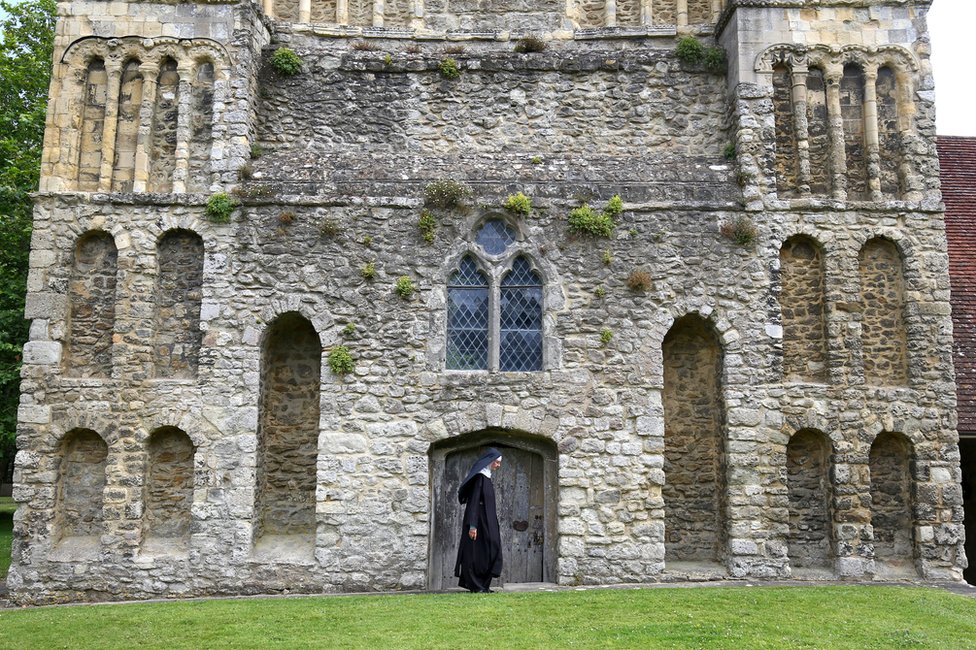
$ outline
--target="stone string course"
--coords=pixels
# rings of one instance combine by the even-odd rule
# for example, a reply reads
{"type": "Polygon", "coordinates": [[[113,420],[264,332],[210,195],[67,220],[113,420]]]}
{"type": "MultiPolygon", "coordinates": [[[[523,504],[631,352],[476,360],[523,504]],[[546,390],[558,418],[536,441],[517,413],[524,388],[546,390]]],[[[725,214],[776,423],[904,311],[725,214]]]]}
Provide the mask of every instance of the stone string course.
{"type": "MultiPolygon", "coordinates": [[[[510,44],[476,41],[456,56],[463,74],[454,82],[439,76],[444,40],[380,39],[382,51],[353,49],[348,40],[269,21],[251,3],[107,3],[79,0],[58,24],[59,54],[79,37],[140,34],[214,40],[228,53],[214,73],[210,162],[192,163],[199,193],[75,192],[60,157],[84,108],[66,82],[83,72],[56,65],[42,189],[37,196],[27,306],[32,336],[24,351],[11,595],[19,603],[251,593],[423,589],[430,584],[434,490],[434,446],[491,432],[556,445],[558,468],[552,521],[555,581],[561,584],[640,583],[720,575],[751,579],[799,577],[960,579],[964,561],[944,226],[939,198],[924,3],[882,2],[865,9],[818,3],[746,3],[726,10],[718,37],[730,56],[725,76],[687,67],[673,57],[673,37],[554,41],[543,54],[513,55],[510,44]],[[838,42],[856,30],[877,43],[897,45],[919,60],[910,147],[902,155],[923,189],[898,201],[778,196],[777,131],[772,75],[755,72],[756,56],[773,44],[815,38],[796,24],[795,12],[838,42]],[[529,373],[444,371],[446,281],[489,216],[508,220],[544,281],[545,370],[529,373]],[[76,277],[79,242],[111,240],[115,248],[114,316],[109,373],[70,373],[93,354],[79,347],[76,312],[91,279],[76,277]],[[905,374],[879,370],[863,287],[861,251],[881,237],[900,261],[905,374]],[[437,209],[434,242],[425,242],[417,225],[429,180],[464,179],[473,190],[465,209],[437,209]],[[585,201],[600,210],[615,193],[625,202],[612,238],[593,239],[571,232],[565,215],[585,201]],[[241,203],[226,226],[206,220],[208,191],[238,187],[241,203]],[[282,78],[266,62],[281,44],[302,56],[302,73],[282,78]],[[819,317],[823,334],[805,365],[791,323],[814,332],[819,317]],[[500,203],[517,190],[533,197],[532,215],[516,219],[500,203]],[[347,345],[356,370],[341,377],[329,370],[328,351],[347,345]],[[723,227],[744,218],[756,229],[753,242],[740,246],[722,234],[723,227]],[[783,296],[810,303],[809,315],[784,318],[783,296]],[[797,267],[797,241],[817,246],[813,266],[797,267]],[[398,277],[409,276],[419,290],[407,301],[392,290],[398,277]],[[633,270],[646,271],[652,283],[642,292],[626,285],[633,270]],[[877,22],[851,28],[839,18],[863,10],[877,22]],[[103,499],[100,512],[79,512],[80,495],[103,499]],[[180,321],[200,337],[158,331],[180,321]],[[173,278],[173,260],[186,260],[187,277],[173,278]]],[[[196,116],[176,115],[177,131],[198,134],[183,145],[201,152],[196,116]]],[[[872,259],[871,274],[883,276],[883,260],[872,259]]],[[[878,295],[896,287],[878,280],[878,295]]]]}

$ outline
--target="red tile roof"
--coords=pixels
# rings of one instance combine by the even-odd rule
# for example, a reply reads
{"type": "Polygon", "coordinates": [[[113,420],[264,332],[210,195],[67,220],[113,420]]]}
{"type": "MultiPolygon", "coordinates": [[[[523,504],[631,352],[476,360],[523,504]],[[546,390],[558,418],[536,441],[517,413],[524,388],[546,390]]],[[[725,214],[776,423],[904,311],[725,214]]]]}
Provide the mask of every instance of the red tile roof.
{"type": "Polygon", "coordinates": [[[948,243],[952,314],[954,333],[954,358],[958,401],[959,431],[976,431],[976,138],[939,136],[937,142],[940,164],[943,199],[946,207],[946,226],[948,243]]]}

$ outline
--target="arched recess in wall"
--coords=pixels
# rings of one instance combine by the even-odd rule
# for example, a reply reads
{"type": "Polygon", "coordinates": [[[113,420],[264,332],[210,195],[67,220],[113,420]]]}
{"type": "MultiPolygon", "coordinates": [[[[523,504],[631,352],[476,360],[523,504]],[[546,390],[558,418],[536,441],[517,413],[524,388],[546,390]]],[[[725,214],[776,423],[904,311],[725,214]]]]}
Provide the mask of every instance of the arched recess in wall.
{"type": "Polygon", "coordinates": [[[436,443],[430,447],[431,487],[432,504],[429,587],[436,590],[457,586],[454,570],[464,508],[457,502],[457,489],[474,461],[489,447],[496,447],[503,455],[503,468],[493,476],[504,559],[501,583],[555,582],[557,565],[558,452],[553,440],[521,432],[494,428],[465,434],[436,443]]]}
{"type": "Polygon", "coordinates": [[[185,551],[190,532],[194,477],[194,445],[186,433],[175,427],[163,427],[153,432],[148,440],[143,503],[143,552],[168,553],[185,551]]]}
{"type": "Polygon", "coordinates": [[[850,200],[865,200],[870,198],[868,184],[864,104],[865,100],[865,76],[863,66],[855,63],[847,63],[843,69],[843,75],[840,82],[840,105],[843,124],[846,161],[847,195],[850,200]]]}
{"type": "Polygon", "coordinates": [[[257,457],[257,482],[255,528],[255,552],[298,554],[309,559],[314,551],[316,469],[318,446],[320,403],[321,341],[312,324],[300,314],[289,312],[278,317],[268,328],[262,348],[260,404],[257,457]]]}
{"type": "Polygon", "coordinates": [[[789,524],[788,551],[790,563],[794,569],[830,568],[833,556],[831,521],[829,468],[830,464],[830,443],[821,431],[806,429],[794,433],[787,446],[787,481],[789,504],[789,524]]]}
{"type": "Polygon", "coordinates": [[[658,25],[677,25],[677,5],[676,0],[650,0],[652,20],[653,24],[658,25]]]}
{"type": "Polygon", "coordinates": [[[300,22],[300,0],[274,0],[274,16],[276,20],[286,22],[300,22]]]}
{"type": "Polygon", "coordinates": [[[196,376],[202,337],[200,326],[200,314],[203,286],[204,244],[202,238],[197,234],[187,230],[177,229],[166,232],[160,240],[157,249],[157,278],[155,290],[153,355],[156,378],[191,378],[196,376]]]}
{"type": "Polygon", "coordinates": [[[78,189],[84,191],[93,191],[98,189],[101,170],[102,150],[102,140],[104,131],[107,97],[108,77],[104,60],[96,57],[87,66],[82,107],[78,167],[78,189]]]}
{"type": "Polygon", "coordinates": [[[131,192],[133,187],[136,160],[137,144],[141,120],[141,111],[144,82],[141,70],[141,62],[135,58],[126,62],[122,70],[119,91],[117,120],[112,181],[112,190],[116,192],[131,192]]]}
{"type": "Polygon", "coordinates": [[[117,248],[111,235],[103,231],[92,231],[81,236],[76,244],[68,291],[69,310],[64,362],[67,376],[110,378],[112,371],[112,343],[115,321],[117,258],[117,248]]]}
{"type": "Polygon", "coordinates": [[[910,441],[902,434],[883,432],[877,436],[871,447],[869,464],[870,470],[871,522],[874,533],[874,553],[878,572],[890,571],[894,572],[914,570],[914,511],[912,459],[912,447],[910,441]]]}
{"type": "Polygon", "coordinates": [[[190,114],[191,130],[189,145],[189,163],[187,181],[187,192],[206,192],[210,185],[213,119],[215,79],[215,67],[211,61],[201,61],[197,65],[191,86],[191,110],[190,114]]]}
{"type": "Polygon", "coordinates": [[[103,506],[103,494],[106,482],[107,443],[93,430],[79,428],[69,431],[61,441],[59,452],[61,460],[58,472],[56,522],[57,538],[62,541],[74,538],[81,542],[96,546],[99,542],[99,537],[104,531],[103,506]]]}
{"type": "Polygon", "coordinates": [[[799,162],[793,100],[793,88],[791,70],[784,64],[780,63],[773,67],[773,103],[775,130],[775,166],[778,197],[783,198],[798,196],[800,183],[798,166],[799,162]]]}
{"type": "Polygon", "coordinates": [[[171,192],[173,188],[173,173],[175,169],[178,130],[180,79],[177,62],[171,58],[166,58],[161,62],[156,86],[156,94],[153,115],[150,153],[150,166],[148,190],[154,192],[171,192]]]}
{"type": "Polygon", "coordinates": [[[804,236],[795,236],[785,241],[780,251],[780,288],[779,303],[781,308],[783,329],[783,371],[784,381],[791,382],[802,381],[825,382],[827,378],[827,341],[824,302],[824,257],[821,247],[811,238],[804,236]]]}
{"type": "Polygon", "coordinates": [[[884,238],[874,238],[865,243],[859,254],[859,273],[862,309],[861,334],[865,383],[877,385],[908,385],[907,351],[907,334],[904,322],[904,279],[902,258],[894,243],[884,238]]]}
{"type": "Polygon", "coordinates": [[[723,353],[718,339],[710,323],[696,315],[688,315],[677,320],[663,340],[664,380],[663,402],[665,423],[664,444],[665,559],[668,563],[687,561],[721,561],[725,553],[726,495],[724,433],[724,403],[722,392],[723,353]]]}
{"type": "Polygon", "coordinates": [[[876,84],[878,123],[880,189],[883,195],[890,197],[899,197],[906,191],[905,179],[901,177],[905,145],[902,137],[901,118],[899,106],[900,90],[895,70],[891,66],[885,65],[879,69],[876,84]]]}
{"type": "Polygon", "coordinates": [[[348,25],[353,26],[371,27],[373,23],[373,0],[348,0],[348,25]]]}
{"type": "Polygon", "coordinates": [[[385,0],[383,7],[384,27],[406,27],[410,25],[411,20],[412,0],[385,0]]]}
{"type": "Polygon", "coordinates": [[[807,73],[806,114],[808,133],[808,145],[810,165],[810,176],[809,180],[810,192],[815,195],[829,195],[831,183],[830,138],[827,102],[825,73],[821,67],[811,67],[807,73]]]}

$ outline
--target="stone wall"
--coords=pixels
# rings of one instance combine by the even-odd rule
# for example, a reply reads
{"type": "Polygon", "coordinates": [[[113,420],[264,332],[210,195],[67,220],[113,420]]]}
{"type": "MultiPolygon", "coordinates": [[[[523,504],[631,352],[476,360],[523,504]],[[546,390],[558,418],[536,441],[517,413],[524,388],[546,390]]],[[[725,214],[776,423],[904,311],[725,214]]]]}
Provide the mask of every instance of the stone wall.
{"type": "Polygon", "coordinates": [[[57,486],[57,519],[58,541],[73,537],[96,537],[104,531],[102,505],[106,478],[105,473],[107,450],[105,442],[93,431],[78,429],[67,433],[61,445],[61,460],[57,486]]]}
{"type": "MultiPolygon", "coordinates": [[[[258,20],[254,3],[167,5],[78,1],[61,23],[41,186],[36,202],[26,314],[33,322],[24,354],[11,592],[18,602],[223,594],[422,589],[445,560],[435,495],[450,494],[443,453],[472,454],[492,440],[539,455],[544,575],[561,584],[641,583],[688,578],[783,578],[815,568],[820,577],[959,579],[963,554],[944,229],[935,173],[930,73],[921,5],[870,8],[816,4],[800,26],[798,8],[739,2],[716,28],[731,57],[726,76],[677,61],[671,30],[555,32],[545,53],[516,54],[502,32],[409,33],[258,20]],[[446,369],[448,281],[466,255],[482,261],[493,291],[518,257],[541,279],[542,369],[516,372],[446,369]],[[879,112],[877,149],[865,118],[865,196],[848,197],[839,86],[845,64],[860,65],[867,98],[873,71],[888,65],[897,73],[900,196],[882,194],[881,136],[891,112],[879,112]],[[83,90],[119,83],[127,56],[141,60],[145,87],[131,192],[113,192],[118,92],[106,92],[105,116],[83,90]],[[148,192],[155,82],[170,57],[179,76],[171,192],[148,192]],[[82,482],[92,503],[102,474],[100,534],[60,537],[61,495],[82,482]],[[800,154],[806,115],[810,161],[796,164],[797,187],[779,194],[776,124],[792,124],[800,154]],[[567,216],[586,202],[599,214],[616,194],[623,202],[609,238],[574,232],[567,216]],[[65,473],[62,459],[78,436],[104,449],[103,470],[65,473]],[[472,192],[457,207],[424,206],[424,188],[432,179],[465,182],[472,192]],[[484,222],[504,221],[516,235],[502,254],[487,253],[476,238],[484,222]],[[206,218],[206,199],[216,190],[232,191],[240,204],[225,225],[206,218]],[[302,72],[290,78],[274,73],[266,59],[281,45],[302,56],[302,72]],[[795,86],[792,123],[772,82],[775,65],[787,66],[795,86]],[[347,345],[356,368],[343,376],[330,372],[328,351],[347,345]],[[503,209],[505,198],[521,190],[533,200],[529,216],[503,209]],[[449,46],[462,74],[452,81],[439,72],[449,46]],[[902,331],[901,362],[878,345],[902,331]],[[425,208],[434,220],[431,238],[417,226],[425,208]],[[100,310],[97,325],[82,308],[93,295],[100,310]],[[393,288],[405,276],[417,290],[401,296],[393,288]],[[88,65],[105,60],[108,81],[88,65]]],[[[424,19],[446,27],[497,28],[525,13],[518,3],[497,5],[493,14],[462,14],[431,2],[424,19]]],[[[525,19],[525,27],[564,21],[565,4],[525,19]]]]}

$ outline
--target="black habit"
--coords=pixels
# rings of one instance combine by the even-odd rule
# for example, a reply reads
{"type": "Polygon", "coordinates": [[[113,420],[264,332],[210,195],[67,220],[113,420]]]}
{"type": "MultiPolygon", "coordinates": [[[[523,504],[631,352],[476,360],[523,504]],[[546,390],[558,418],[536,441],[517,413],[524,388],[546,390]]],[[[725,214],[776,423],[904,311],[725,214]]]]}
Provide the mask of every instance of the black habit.
{"type": "Polygon", "coordinates": [[[491,479],[479,472],[502,455],[497,450],[491,449],[477,461],[458,491],[459,503],[466,504],[454,575],[459,578],[459,586],[474,592],[489,592],[492,577],[500,577],[503,563],[499,526],[497,516],[495,495],[491,479]],[[470,539],[469,531],[472,527],[477,529],[477,540],[470,539]]]}

